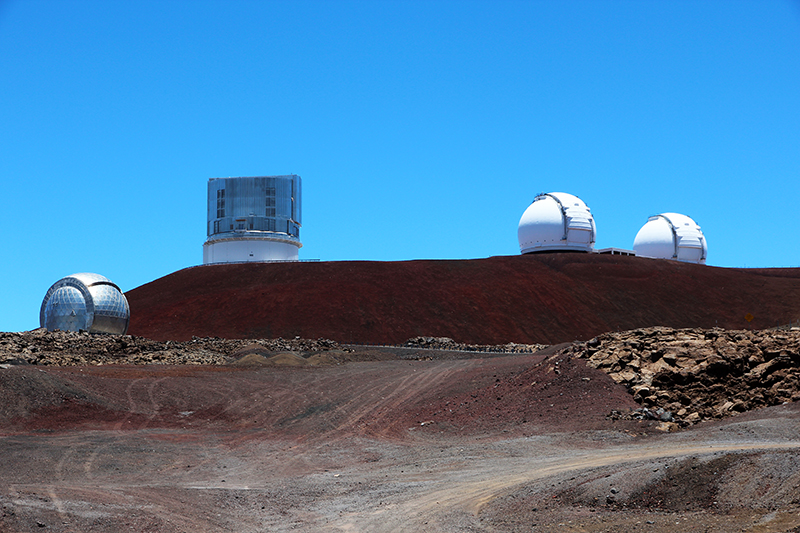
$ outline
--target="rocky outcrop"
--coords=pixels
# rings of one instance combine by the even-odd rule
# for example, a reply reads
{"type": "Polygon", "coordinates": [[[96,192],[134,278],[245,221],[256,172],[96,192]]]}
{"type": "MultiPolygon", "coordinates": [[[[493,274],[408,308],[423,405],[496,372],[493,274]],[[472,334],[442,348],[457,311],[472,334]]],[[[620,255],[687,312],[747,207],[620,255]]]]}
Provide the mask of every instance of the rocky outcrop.
{"type": "MultiPolygon", "coordinates": [[[[67,366],[115,364],[134,364],[215,365],[230,364],[243,358],[251,358],[239,364],[253,363],[253,355],[269,361],[276,356],[289,353],[305,359],[309,364],[333,364],[353,359],[343,355],[352,353],[354,349],[327,339],[245,339],[195,338],[186,342],[167,341],[162,342],[131,335],[118,336],[56,331],[50,333],[42,328],[28,332],[12,333],[0,333],[0,364],[25,364],[67,366]]],[[[449,338],[419,337],[405,342],[404,347],[466,352],[505,353],[534,353],[545,346],[509,343],[502,345],[476,345],[459,343],[449,338]]]]}
{"type": "Polygon", "coordinates": [[[671,424],[688,425],[705,419],[718,418],[753,409],[800,400],[800,331],[733,331],[718,329],[677,329],[654,327],[625,332],[604,334],[584,343],[578,343],[567,349],[586,359],[589,365],[604,371],[616,382],[626,386],[643,408],[631,413],[613,415],[622,417],[657,418],[671,424]]]}
{"type": "Polygon", "coordinates": [[[489,345],[469,344],[459,343],[448,337],[431,337],[419,336],[406,341],[402,346],[407,347],[441,350],[450,350],[476,352],[506,353],[510,354],[519,353],[534,353],[548,346],[540,344],[527,344],[509,343],[501,345],[489,345]]]}
{"type": "Polygon", "coordinates": [[[267,354],[283,352],[296,352],[308,357],[316,353],[332,351],[343,352],[347,350],[334,341],[328,340],[290,339],[230,340],[215,338],[194,338],[188,342],[160,341],[128,335],[123,336],[54,331],[50,333],[42,328],[28,332],[14,333],[0,333],[0,364],[28,364],[65,366],[115,364],[132,364],[217,365],[229,363],[253,351],[257,345],[267,354]]]}

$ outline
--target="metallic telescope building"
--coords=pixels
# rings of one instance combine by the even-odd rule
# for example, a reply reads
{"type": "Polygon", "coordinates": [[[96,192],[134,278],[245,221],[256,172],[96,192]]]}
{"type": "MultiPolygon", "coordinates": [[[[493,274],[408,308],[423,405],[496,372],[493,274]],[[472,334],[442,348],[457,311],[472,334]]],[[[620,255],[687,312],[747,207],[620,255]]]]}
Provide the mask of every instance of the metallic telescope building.
{"type": "Polygon", "coordinates": [[[203,248],[203,264],[240,262],[281,261],[297,261],[299,248],[303,246],[298,238],[301,225],[301,177],[296,175],[282,176],[219,178],[209,179],[208,186],[207,236],[203,248]]]}
{"type": "Polygon", "coordinates": [[[124,335],[127,331],[130,318],[130,309],[126,298],[117,285],[101,275],[90,273],[77,273],[63,278],[51,286],[44,297],[40,311],[40,326],[50,331],[56,330],[77,332],[82,330],[91,333],[102,333],[124,335]]]}

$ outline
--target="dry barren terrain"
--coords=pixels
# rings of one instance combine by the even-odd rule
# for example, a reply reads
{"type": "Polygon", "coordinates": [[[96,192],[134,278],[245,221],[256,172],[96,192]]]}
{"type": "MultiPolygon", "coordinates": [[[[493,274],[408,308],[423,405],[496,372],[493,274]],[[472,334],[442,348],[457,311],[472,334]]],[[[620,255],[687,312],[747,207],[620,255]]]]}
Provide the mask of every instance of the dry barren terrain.
{"type": "MultiPolygon", "coordinates": [[[[6,334],[0,341],[4,361],[0,379],[0,531],[535,531],[710,531],[800,531],[800,407],[776,394],[774,405],[741,412],[727,409],[681,427],[645,417],[614,419],[609,413],[637,413],[643,408],[617,373],[662,361],[692,372],[670,356],[691,340],[700,382],[721,352],[731,361],[743,360],[727,348],[740,345],[745,352],[763,344],[765,357],[784,358],[774,371],[796,372],[798,332],[775,333],[745,344],[735,336],[767,333],[659,329],[602,336],[595,341],[521,354],[421,348],[438,344],[419,340],[408,347],[347,346],[329,341],[227,341],[200,338],[186,343],[158,343],[134,337],[93,337],[77,334],[6,334]]],[[[639,374],[651,384],[657,402],[660,382],[645,370],[639,374]]],[[[698,410],[712,396],[696,394],[698,410]]],[[[524,352],[520,345],[496,348],[524,352]]]]}
{"type": "Polygon", "coordinates": [[[499,344],[508,342],[553,344],[589,339],[600,334],[658,325],[679,328],[763,329],[800,321],[800,269],[732,269],[636,257],[572,253],[557,253],[494,257],[485,259],[384,262],[256,263],[201,266],[184,269],[127,292],[132,312],[130,334],[160,340],[191,340],[191,336],[233,338],[329,338],[348,343],[396,344],[417,336],[443,336],[470,343],[499,344]]]}
{"type": "Polygon", "coordinates": [[[741,270],[599,254],[545,254],[460,261],[350,262],[216,265],[185,269],[128,292],[133,317],[128,337],[39,332],[0,333],[0,532],[14,532],[251,532],[282,531],[381,532],[800,532],[800,362],[800,332],[766,329],[800,321],[800,269],[741,270]]]}

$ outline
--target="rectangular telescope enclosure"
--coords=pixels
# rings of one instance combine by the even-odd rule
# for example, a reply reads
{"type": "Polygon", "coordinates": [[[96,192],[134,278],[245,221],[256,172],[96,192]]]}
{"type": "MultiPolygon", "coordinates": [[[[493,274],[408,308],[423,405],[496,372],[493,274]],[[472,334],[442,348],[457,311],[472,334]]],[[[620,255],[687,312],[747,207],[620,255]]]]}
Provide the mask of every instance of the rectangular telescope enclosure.
{"type": "Polygon", "coordinates": [[[302,246],[299,237],[301,222],[301,177],[296,175],[279,176],[222,178],[211,178],[208,183],[207,237],[203,247],[203,264],[222,263],[277,261],[298,261],[298,249],[302,246]]]}

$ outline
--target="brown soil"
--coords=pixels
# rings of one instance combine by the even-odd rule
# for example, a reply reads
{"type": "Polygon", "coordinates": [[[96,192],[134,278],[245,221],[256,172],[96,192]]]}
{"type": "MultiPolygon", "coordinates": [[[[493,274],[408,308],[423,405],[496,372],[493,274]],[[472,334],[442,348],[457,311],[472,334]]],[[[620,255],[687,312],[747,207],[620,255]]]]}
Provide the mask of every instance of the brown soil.
{"type": "MultiPolygon", "coordinates": [[[[202,343],[213,343],[232,362],[286,358],[334,357],[334,364],[314,366],[148,365],[45,366],[18,364],[0,368],[0,531],[187,531],[478,531],[649,531],[796,531],[800,526],[800,404],[794,403],[743,413],[725,420],[702,422],[675,434],[658,431],[658,421],[610,419],[609,411],[638,408],[626,388],[576,354],[577,346],[554,347],[531,354],[468,353],[403,347],[348,347],[321,340],[316,351],[295,349],[318,341],[229,341],[196,339],[194,343],[170,345],[178,358],[195,348],[198,357],[211,357],[202,343]]],[[[95,345],[82,344],[84,352],[99,351],[95,345]]],[[[612,338],[602,343],[612,353],[612,338]]],[[[98,344],[118,341],[106,336],[98,344]]],[[[86,355],[79,351],[64,360],[86,355]]]]}
{"type": "Polygon", "coordinates": [[[761,329],[800,320],[800,269],[731,269],[633,257],[592,254],[560,254],[556,253],[446,261],[283,263],[202,266],[181,270],[125,293],[131,305],[130,334],[161,340],[189,340],[193,336],[235,338],[330,338],[349,343],[396,344],[421,335],[450,337],[460,342],[490,344],[513,342],[550,344],[589,339],[602,333],[654,326],[742,329],[761,329]]]}

